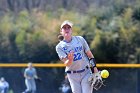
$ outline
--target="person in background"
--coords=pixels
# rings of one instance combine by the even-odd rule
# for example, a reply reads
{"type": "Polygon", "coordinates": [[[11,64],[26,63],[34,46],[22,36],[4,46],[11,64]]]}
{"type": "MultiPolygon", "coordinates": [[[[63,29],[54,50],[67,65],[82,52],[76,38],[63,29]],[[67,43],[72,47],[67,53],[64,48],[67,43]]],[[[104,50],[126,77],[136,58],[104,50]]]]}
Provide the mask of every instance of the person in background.
{"type": "Polygon", "coordinates": [[[9,89],[9,83],[4,79],[6,78],[2,77],[0,79],[0,93],[8,93],[9,89]]]}
{"type": "Polygon", "coordinates": [[[37,73],[35,68],[34,68],[32,63],[28,63],[28,67],[25,69],[24,74],[25,80],[25,84],[27,88],[24,92],[21,93],[28,93],[28,92],[32,93],[36,93],[36,86],[35,79],[38,79],[37,73]]]}
{"type": "Polygon", "coordinates": [[[64,81],[63,81],[61,86],[60,89],[62,93],[72,93],[70,85],[66,74],[65,77],[64,81]]]}

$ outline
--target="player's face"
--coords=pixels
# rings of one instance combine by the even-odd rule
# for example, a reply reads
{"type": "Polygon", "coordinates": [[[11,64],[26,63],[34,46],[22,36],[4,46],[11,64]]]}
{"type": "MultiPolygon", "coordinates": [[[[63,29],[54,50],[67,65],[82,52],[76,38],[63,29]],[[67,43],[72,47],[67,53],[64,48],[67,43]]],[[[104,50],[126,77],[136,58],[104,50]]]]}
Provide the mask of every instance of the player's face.
{"type": "Polygon", "coordinates": [[[28,68],[32,68],[33,66],[33,65],[29,63],[28,66],[28,68]]]}
{"type": "Polygon", "coordinates": [[[61,30],[61,34],[65,37],[66,36],[71,36],[72,32],[72,30],[71,26],[67,25],[64,25],[61,30]]]}

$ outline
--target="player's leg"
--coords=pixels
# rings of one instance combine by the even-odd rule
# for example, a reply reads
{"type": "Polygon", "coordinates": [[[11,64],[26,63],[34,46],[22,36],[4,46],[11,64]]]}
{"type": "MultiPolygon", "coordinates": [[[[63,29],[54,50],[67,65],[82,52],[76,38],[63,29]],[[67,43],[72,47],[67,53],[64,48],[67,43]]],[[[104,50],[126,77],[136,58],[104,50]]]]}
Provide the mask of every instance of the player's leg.
{"type": "Polygon", "coordinates": [[[80,74],[75,73],[73,74],[68,74],[67,77],[68,75],[68,80],[69,80],[72,91],[72,93],[82,93],[82,88],[80,82],[81,84],[81,81],[80,74]]]}
{"type": "Polygon", "coordinates": [[[2,89],[0,86],[0,93],[1,93],[2,89]]]}
{"type": "Polygon", "coordinates": [[[82,75],[84,75],[83,78],[82,83],[81,81],[82,89],[82,93],[93,93],[92,90],[93,92],[93,88],[91,87],[89,82],[88,79],[90,76],[90,72],[88,71],[83,73],[86,73],[82,75]]]}
{"type": "Polygon", "coordinates": [[[32,92],[32,93],[36,93],[36,85],[35,80],[32,80],[31,83],[32,88],[31,86],[32,90],[31,88],[32,92]]]}
{"type": "Polygon", "coordinates": [[[0,92],[0,93],[4,93],[4,89],[0,92]]]}
{"type": "Polygon", "coordinates": [[[4,88],[4,93],[8,93],[9,88],[7,87],[4,88]]]}
{"type": "Polygon", "coordinates": [[[27,88],[25,91],[25,93],[31,92],[31,86],[32,88],[31,83],[31,81],[27,79],[25,79],[25,84],[27,88]]]}

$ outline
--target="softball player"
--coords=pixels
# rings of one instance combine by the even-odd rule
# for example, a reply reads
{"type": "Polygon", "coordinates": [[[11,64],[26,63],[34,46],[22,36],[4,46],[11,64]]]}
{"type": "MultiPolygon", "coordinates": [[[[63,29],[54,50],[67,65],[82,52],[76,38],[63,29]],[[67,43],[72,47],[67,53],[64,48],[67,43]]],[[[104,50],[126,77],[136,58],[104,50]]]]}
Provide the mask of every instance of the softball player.
{"type": "Polygon", "coordinates": [[[0,93],[8,93],[9,89],[9,84],[5,79],[4,77],[1,77],[0,82],[0,93]]]}
{"type": "MultiPolygon", "coordinates": [[[[91,75],[90,73],[91,71],[89,67],[89,59],[92,59],[93,61],[94,57],[93,54],[92,54],[88,45],[84,38],[81,36],[72,36],[72,29],[73,23],[67,20],[61,24],[60,34],[63,36],[63,40],[58,43],[56,47],[56,51],[61,61],[63,61],[66,66],[65,72],[66,72],[71,86],[72,90],[73,93],[92,93],[93,89],[90,84],[88,80],[91,75]]],[[[95,60],[94,59],[93,68],[94,73],[98,73],[98,70],[96,66],[95,60]]]]}
{"type": "Polygon", "coordinates": [[[28,63],[28,67],[25,69],[24,74],[25,80],[25,84],[27,88],[24,92],[21,93],[26,93],[31,92],[32,93],[36,93],[36,88],[35,79],[39,78],[38,77],[36,71],[37,70],[33,67],[32,63],[28,63]]]}

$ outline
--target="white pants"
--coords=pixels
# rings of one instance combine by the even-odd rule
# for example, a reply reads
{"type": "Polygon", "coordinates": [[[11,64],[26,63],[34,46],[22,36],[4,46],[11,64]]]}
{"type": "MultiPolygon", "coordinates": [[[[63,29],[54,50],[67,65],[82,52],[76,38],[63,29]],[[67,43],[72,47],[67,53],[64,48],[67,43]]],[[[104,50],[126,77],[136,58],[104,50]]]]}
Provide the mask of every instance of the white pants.
{"type": "Polygon", "coordinates": [[[33,79],[25,79],[25,83],[27,88],[26,91],[27,92],[32,91],[32,93],[35,93],[36,91],[36,87],[35,80],[33,79]]]}
{"type": "Polygon", "coordinates": [[[90,85],[89,81],[88,83],[88,79],[90,76],[90,71],[88,68],[87,70],[81,73],[75,73],[67,74],[71,87],[73,93],[92,93],[93,89],[90,85]]]}

